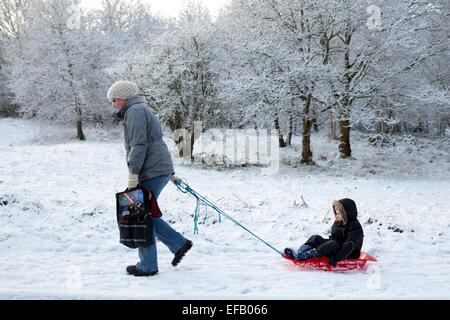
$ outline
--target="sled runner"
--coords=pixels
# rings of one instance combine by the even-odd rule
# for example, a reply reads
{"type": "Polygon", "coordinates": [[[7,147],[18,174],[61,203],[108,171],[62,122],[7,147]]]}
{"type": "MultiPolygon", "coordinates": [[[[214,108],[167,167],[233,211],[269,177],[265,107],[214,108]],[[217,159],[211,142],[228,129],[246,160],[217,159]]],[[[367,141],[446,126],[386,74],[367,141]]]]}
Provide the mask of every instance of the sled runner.
{"type": "Polygon", "coordinates": [[[370,261],[374,262],[377,261],[374,257],[366,253],[361,251],[359,259],[348,259],[339,261],[335,267],[329,264],[328,263],[328,258],[324,257],[320,258],[316,258],[304,261],[298,261],[290,258],[283,254],[283,258],[291,261],[298,266],[303,269],[308,270],[333,271],[367,270],[366,263],[370,261]]]}

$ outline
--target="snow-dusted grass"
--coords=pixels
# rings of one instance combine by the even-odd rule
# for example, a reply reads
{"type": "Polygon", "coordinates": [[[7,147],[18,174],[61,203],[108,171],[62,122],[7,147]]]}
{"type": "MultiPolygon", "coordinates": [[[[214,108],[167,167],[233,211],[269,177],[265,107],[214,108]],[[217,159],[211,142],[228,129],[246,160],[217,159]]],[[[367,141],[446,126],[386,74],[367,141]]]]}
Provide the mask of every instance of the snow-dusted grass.
{"type": "MultiPolygon", "coordinates": [[[[336,143],[322,136],[313,136],[313,152],[317,166],[307,167],[298,164],[299,144],[280,152],[281,164],[277,174],[263,175],[260,167],[211,169],[201,165],[189,165],[174,157],[177,174],[185,179],[196,190],[279,250],[287,246],[298,246],[312,234],[327,235],[332,223],[332,213],[328,211],[332,200],[349,196],[356,201],[365,234],[363,249],[376,257],[379,261],[371,266],[368,273],[334,273],[301,271],[243,230],[224,218],[219,224],[217,214],[210,209],[202,212],[199,221],[199,235],[193,235],[194,198],[179,192],[171,183],[162,193],[159,201],[166,221],[172,223],[175,229],[194,241],[194,247],[176,269],[171,266],[172,255],[164,245],[158,243],[159,275],[149,278],[134,278],[126,274],[125,267],[138,261],[137,252],[119,244],[115,213],[114,193],[124,190],[127,176],[125,153],[119,129],[112,136],[99,129],[86,128],[87,142],[73,140],[73,130],[40,122],[0,118],[0,254],[1,258],[0,299],[350,299],[448,299],[450,295],[450,212],[448,208],[450,185],[448,141],[418,141],[419,147],[412,148],[409,143],[400,143],[388,148],[373,148],[362,134],[353,134],[353,160],[338,160],[336,143]],[[302,207],[302,196],[309,207],[302,207]]],[[[167,140],[175,155],[174,144],[167,140]]]]}

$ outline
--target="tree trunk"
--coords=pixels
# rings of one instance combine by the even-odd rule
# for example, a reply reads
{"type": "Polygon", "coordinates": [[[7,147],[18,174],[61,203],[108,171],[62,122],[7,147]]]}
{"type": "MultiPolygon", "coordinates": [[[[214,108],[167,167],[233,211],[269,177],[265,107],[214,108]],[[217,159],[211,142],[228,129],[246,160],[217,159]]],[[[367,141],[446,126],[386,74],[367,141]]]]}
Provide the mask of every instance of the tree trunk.
{"type": "Polygon", "coordinates": [[[350,45],[352,37],[352,33],[346,33],[344,42],[345,46],[344,56],[345,66],[345,72],[344,76],[345,84],[345,94],[343,97],[342,102],[343,106],[339,113],[339,132],[340,130],[339,141],[340,141],[339,148],[340,156],[343,158],[351,158],[350,133],[350,121],[349,119],[350,111],[353,99],[347,95],[350,91],[350,84],[352,80],[353,76],[351,74],[350,51],[350,45]]]}
{"type": "Polygon", "coordinates": [[[180,158],[184,158],[189,156],[189,153],[191,153],[191,149],[188,143],[189,143],[188,131],[186,129],[178,128],[172,131],[172,138],[178,149],[178,155],[180,158]]]}
{"type": "Polygon", "coordinates": [[[447,128],[449,125],[449,120],[447,116],[442,116],[442,113],[439,118],[439,135],[441,136],[445,136],[445,132],[447,128]]]}
{"type": "Polygon", "coordinates": [[[293,128],[293,117],[291,114],[290,118],[289,131],[287,139],[287,145],[290,146],[291,146],[292,142],[293,128]]]}
{"type": "Polygon", "coordinates": [[[377,126],[377,133],[379,134],[383,133],[383,123],[382,121],[378,121],[377,126]]]}
{"type": "Polygon", "coordinates": [[[316,118],[314,118],[313,121],[313,128],[314,132],[319,132],[318,121],[317,123],[316,118]]]}
{"type": "Polygon", "coordinates": [[[424,133],[425,132],[425,128],[423,123],[421,119],[419,119],[419,121],[417,129],[415,131],[420,133],[424,133]]]}
{"type": "Polygon", "coordinates": [[[339,140],[337,139],[336,128],[336,122],[333,117],[332,112],[330,112],[330,135],[331,139],[335,140],[339,140]]]}
{"type": "Polygon", "coordinates": [[[175,139],[175,142],[179,149],[178,154],[179,157],[182,158],[184,157],[184,152],[185,148],[183,146],[184,140],[183,142],[184,138],[183,136],[179,136],[178,139],[175,139]]]}
{"type": "Polygon", "coordinates": [[[194,154],[193,150],[194,150],[195,137],[195,133],[194,131],[192,132],[191,133],[190,141],[191,145],[191,150],[190,154],[191,162],[194,162],[194,154]]]}
{"type": "Polygon", "coordinates": [[[77,115],[77,139],[82,140],[80,141],[85,141],[86,139],[83,132],[82,125],[82,113],[81,109],[79,105],[79,99],[76,98],[75,104],[76,103],[75,111],[77,115]]]}
{"type": "Polygon", "coordinates": [[[77,139],[82,140],[80,141],[85,141],[86,139],[83,132],[82,127],[82,122],[83,121],[79,120],[77,122],[77,139]]]}
{"type": "Polygon", "coordinates": [[[409,134],[409,132],[406,121],[403,121],[404,131],[406,134],[409,134]]]}
{"type": "Polygon", "coordinates": [[[173,137],[175,139],[173,139],[176,144],[178,148],[178,155],[179,157],[184,159],[184,160],[193,162],[194,160],[193,149],[195,141],[195,136],[194,132],[191,132],[185,129],[178,129],[174,132],[173,137]]]}
{"type": "Polygon", "coordinates": [[[348,120],[340,120],[339,123],[340,136],[339,137],[340,144],[339,145],[339,151],[341,155],[342,158],[350,158],[351,156],[350,135],[350,121],[348,120]]]}
{"type": "Polygon", "coordinates": [[[317,118],[317,114],[313,109],[313,128],[314,132],[319,132],[319,130],[317,118]]]}
{"type": "Polygon", "coordinates": [[[302,144],[302,154],[301,163],[308,164],[313,164],[312,158],[313,154],[311,150],[311,145],[310,141],[311,129],[316,119],[310,119],[309,117],[312,94],[309,94],[307,100],[305,104],[303,115],[303,121],[302,144]]]}
{"type": "Polygon", "coordinates": [[[313,154],[311,150],[310,137],[311,128],[312,126],[312,122],[304,117],[303,120],[303,125],[302,146],[302,156],[301,163],[307,164],[311,164],[313,163],[312,158],[313,154]]]}
{"type": "Polygon", "coordinates": [[[274,124],[275,128],[277,131],[278,136],[279,140],[279,147],[282,148],[286,147],[286,143],[285,142],[281,132],[280,129],[278,116],[279,115],[275,114],[274,124]]]}

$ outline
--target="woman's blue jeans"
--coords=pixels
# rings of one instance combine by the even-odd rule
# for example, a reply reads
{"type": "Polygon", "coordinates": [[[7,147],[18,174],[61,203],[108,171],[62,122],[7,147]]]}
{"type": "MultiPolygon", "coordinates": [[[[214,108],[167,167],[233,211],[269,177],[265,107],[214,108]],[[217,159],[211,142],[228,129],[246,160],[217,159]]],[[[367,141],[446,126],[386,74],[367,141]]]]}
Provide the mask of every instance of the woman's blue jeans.
{"type": "MultiPolygon", "coordinates": [[[[170,225],[160,218],[153,218],[154,230],[154,244],[146,248],[139,248],[138,252],[140,260],[136,265],[137,268],[146,272],[151,272],[158,271],[156,238],[165,244],[174,255],[183,245],[188,240],[179,233],[174,230],[170,225]]],[[[157,200],[161,192],[170,180],[172,175],[167,176],[162,176],[153,178],[139,183],[143,188],[152,190],[157,200]]]]}

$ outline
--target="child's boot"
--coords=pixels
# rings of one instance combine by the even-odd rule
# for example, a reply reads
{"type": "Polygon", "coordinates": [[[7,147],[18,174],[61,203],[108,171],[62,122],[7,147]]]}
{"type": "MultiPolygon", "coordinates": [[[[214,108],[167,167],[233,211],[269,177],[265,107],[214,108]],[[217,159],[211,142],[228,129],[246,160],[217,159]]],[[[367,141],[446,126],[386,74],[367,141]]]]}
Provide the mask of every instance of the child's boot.
{"type": "Polygon", "coordinates": [[[285,248],[284,250],[284,254],[291,259],[295,259],[296,261],[296,258],[297,254],[296,254],[294,249],[289,248],[285,248]]]}
{"type": "Polygon", "coordinates": [[[312,248],[307,245],[302,245],[298,250],[298,255],[299,255],[303,253],[312,249],[312,248]]]}
{"type": "Polygon", "coordinates": [[[318,256],[317,251],[315,249],[311,249],[311,250],[304,252],[298,255],[298,256],[297,260],[302,261],[311,259],[319,257],[318,256]]]}

